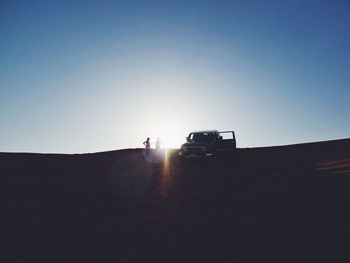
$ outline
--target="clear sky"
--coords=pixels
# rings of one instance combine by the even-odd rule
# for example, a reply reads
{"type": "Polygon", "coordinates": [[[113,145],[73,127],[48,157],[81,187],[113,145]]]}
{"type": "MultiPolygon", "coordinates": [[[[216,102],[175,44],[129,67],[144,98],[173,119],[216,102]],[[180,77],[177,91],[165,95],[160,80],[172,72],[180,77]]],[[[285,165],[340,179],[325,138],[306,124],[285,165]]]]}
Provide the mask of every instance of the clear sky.
{"type": "Polygon", "coordinates": [[[179,146],[189,131],[204,129],[235,130],[238,147],[248,147],[278,145],[344,138],[350,137],[350,1],[260,1],[189,1],[32,1],[0,0],[0,151],[51,152],[76,153],[140,147],[147,136],[154,140],[158,136],[168,146],[179,146]]]}

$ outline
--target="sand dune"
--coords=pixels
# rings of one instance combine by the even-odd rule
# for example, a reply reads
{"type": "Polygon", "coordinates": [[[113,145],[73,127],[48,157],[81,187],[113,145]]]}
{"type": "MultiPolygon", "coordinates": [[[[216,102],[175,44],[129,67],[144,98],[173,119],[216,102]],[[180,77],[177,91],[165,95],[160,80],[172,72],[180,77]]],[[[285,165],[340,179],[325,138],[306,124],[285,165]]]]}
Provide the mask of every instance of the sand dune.
{"type": "Polygon", "coordinates": [[[152,165],[144,160],[140,149],[135,149],[76,155],[16,153],[0,153],[1,221],[1,262],[321,262],[350,262],[348,253],[350,217],[348,211],[350,203],[350,139],[276,147],[238,149],[236,153],[214,160],[193,162],[183,165],[179,161],[176,150],[169,152],[168,162],[152,165]]]}

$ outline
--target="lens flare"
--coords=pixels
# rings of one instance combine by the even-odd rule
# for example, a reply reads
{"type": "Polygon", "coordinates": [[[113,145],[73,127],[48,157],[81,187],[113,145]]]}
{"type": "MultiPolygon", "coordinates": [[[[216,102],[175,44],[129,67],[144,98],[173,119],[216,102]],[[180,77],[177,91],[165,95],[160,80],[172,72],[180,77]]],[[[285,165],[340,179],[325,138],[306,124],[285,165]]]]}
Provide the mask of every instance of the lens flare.
{"type": "Polygon", "coordinates": [[[170,190],[172,185],[172,177],[170,171],[170,170],[169,150],[165,149],[164,152],[164,157],[162,167],[162,171],[160,181],[160,193],[163,198],[167,198],[169,195],[170,190]]]}

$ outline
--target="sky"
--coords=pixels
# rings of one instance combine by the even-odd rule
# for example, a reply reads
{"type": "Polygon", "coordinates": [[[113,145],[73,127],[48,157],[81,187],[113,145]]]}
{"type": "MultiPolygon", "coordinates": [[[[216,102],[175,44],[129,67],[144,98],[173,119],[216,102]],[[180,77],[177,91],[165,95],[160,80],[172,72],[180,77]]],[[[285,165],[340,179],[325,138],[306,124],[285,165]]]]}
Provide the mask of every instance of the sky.
{"type": "Polygon", "coordinates": [[[298,1],[217,1],[63,1],[34,1],[0,0],[0,152],[32,152],[81,153],[140,147],[148,136],[153,141],[159,136],[164,146],[179,147],[189,132],[203,129],[235,130],[238,148],[280,145],[346,138],[350,138],[350,3],[346,1],[298,1]]]}

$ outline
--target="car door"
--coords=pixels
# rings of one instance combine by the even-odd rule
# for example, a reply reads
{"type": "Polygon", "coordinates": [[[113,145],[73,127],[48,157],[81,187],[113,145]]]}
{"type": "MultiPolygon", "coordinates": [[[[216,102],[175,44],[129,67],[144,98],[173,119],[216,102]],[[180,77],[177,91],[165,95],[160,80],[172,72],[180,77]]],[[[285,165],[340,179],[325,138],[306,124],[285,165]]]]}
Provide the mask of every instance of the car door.
{"type": "Polygon", "coordinates": [[[233,131],[222,131],[224,132],[219,132],[219,135],[221,139],[220,141],[218,150],[223,151],[231,151],[235,149],[236,149],[236,142],[235,135],[233,131]]]}

